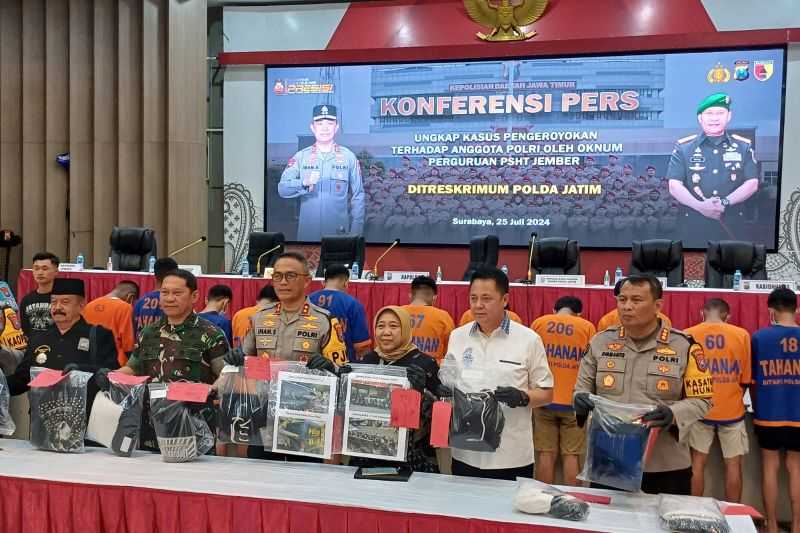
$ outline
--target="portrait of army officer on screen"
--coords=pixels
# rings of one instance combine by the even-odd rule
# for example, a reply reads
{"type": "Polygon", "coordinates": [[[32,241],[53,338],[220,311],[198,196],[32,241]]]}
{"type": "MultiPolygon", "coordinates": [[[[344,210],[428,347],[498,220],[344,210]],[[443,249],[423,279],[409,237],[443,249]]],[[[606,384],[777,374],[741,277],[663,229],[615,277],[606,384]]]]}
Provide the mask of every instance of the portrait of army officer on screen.
{"type": "Polygon", "coordinates": [[[364,219],[364,193],[359,163],[351,150],[334,142],[334,138],[339,129],[336,106],[324,104],[314,106],[310,128],[315,138],[314,144],[298,152],[289,160],[278,185],[278,193],[283,198],[300,198],[300,208],[296,240],[318,242],[323,235],[362,234],[364,219]]]}
{"type": "Polygon", "coordinates": [[[741,205],[758,191],[759,184],[757,163],[755,159],[751,139],[725,131],[732,117],[730,96],[724,93],[715,93],[702,100],[697,107],[697,118],[703,132],[679,139],[673,149],[667,172],[670,193],[686,209],[682,219],[686,228],[691,228],[694,234],[703,234],[703,240],[731,239],[736,237],[735,229],[742,221],[741,205]]]}

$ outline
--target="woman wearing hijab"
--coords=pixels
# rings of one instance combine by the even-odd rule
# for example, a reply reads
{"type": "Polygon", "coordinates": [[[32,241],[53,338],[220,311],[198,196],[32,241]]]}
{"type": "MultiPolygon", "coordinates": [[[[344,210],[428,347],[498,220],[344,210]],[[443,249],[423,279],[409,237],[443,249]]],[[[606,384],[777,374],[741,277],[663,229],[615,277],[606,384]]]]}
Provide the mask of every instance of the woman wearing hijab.
{"type": "MultiPolygon", "coordinates": [[[[360,362],[361,364],[390,365],[406,368],[408,378],[413,388],[422,394],[421,422],[419,428],[411,433],[406,463],[416,471],[439,473],[435,450],[429,443],[432,405],[436,398],[436,391],[441,387],[438,375],[438,366],[434,358],[422,352],[412,343],[411,328],[411,318],[407,311],[398,306],[387,306],[377,312],[374,322],[374,331],[375,349],[367,353],[360,362]]],[[[361,466],[376,466],[387,462],[354,457],[349,464],[361,466]]]]}

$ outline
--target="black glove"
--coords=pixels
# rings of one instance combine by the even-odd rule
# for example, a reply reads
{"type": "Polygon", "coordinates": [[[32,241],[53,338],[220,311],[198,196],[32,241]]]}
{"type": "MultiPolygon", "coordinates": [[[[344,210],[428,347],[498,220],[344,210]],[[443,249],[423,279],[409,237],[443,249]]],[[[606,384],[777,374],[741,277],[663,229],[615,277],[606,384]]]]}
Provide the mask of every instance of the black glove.
{"type": "Polygon", "coordinates": [[[233,366],[240,367],[244,366],[245,362],[245,356],[240,346],[235,348],[231,349],[224,355],[223,359],[226,364],[233,366]]]}
{"type": "Polygon", "coordinates": [[[497,401],[505,404],[512,408],[519,407],[523,407],[529,405],[530,398],[526,392],[512,387],[498,387],[495,391],[495,397],[497,401]]]}
{"type": "Polygon", "coordinates": [[[110,381],[107,374],[111,371],[107,368],[100,368],[94,375],[94,381],[100,391],[108,391],[110,388],[110,381]]]}
{"type": "Polygon", "coordinates": [[[307,361],[306,368],[313,370],[321,370],[329,372],[337,375],[337,368],[334,363],[323,356],[319,354],[315,354],[307,361]]]}
{"type": "Polygon", "coordinates": [[[407,377],[413,389],[419,391],[420,393],[424,392],[425,387],[427,380],[427,375],[424,369],[417,365],[411,365],[406,368],[407,373],[407,377]]]}
{"type": "Polygon", "coordinates": [[[573,406],[577,415],[580,415],[585,417],[594,409],[594,404],[590,397],[590,393],[586,392],[580,392],[575,394],[573,400],[573,406]]]}
{"type": "Polygon", "coordinates": [[[659,405],[653,410],[642,416],[641,420],[648,423],[646,424],[650,427],[668,427],[674,422],[674,415],[670,408],[665,405],[659,405]]]}
{"type": "Polygon", "coordinates": [[[577,424],[579,427],[583,427],[589,414],[594,407],[593,403],[588,392],[579,392],[573,396],[573,407],[575,411],[577,424]]]}
{"type": "Polygon", "coordinates": [[[441,383],[437,386],[435,391],[433,391],[436,396],[440,398],[449,398],[453,396],[453,389],[441,383]]]}
{"type": "Polygon", "coordinates": [[[77,371],[80,369],[78,364],[74,363],[69,363],[63,367],[62,375],[65,375],[72,371],[77,371]]]}

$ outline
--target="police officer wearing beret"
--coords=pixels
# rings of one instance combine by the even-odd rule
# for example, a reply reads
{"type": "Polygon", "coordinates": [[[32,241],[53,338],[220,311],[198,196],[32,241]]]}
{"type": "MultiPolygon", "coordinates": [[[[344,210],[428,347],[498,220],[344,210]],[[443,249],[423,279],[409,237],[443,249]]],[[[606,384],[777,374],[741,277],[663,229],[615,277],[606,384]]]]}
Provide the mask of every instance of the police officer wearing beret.
{"type": "Polygon", "coordinates": [[[735,134],[728,133],[726,129],[731,119],[731,97],[724,93],[715,93],[702,100],[697,108],[697,119],[703,131],[680,139],[675,144],[667,171],[670,194],[687,209],[684,217],[686,225],[696,234],[711,240],[734,237],[726,223],[738,221],[742,215],[738,206],[757,192],[759,184],[757,163],[755,159],[751,139],[735,134]]]}
{"type": "Polygon", "coordinates": [[[661,283],[652,275],[632,275],[622,280],[615,291],[621,324],[605,329],[593,337],[580,365],[573,401],[579,424],[594,407],[590,393],[621,403],[652,404],[657,406],[641,418],[644,423],[663,429],[657,438],[642,479],[642,491],[649,493],[691,494],[691,456],[687,443],[688,429],[704,417],[710,408],[713,391],[713,380],[701,347],[688,335],[671,327],[658,317],[663,303],[661,283]]]}
{"type": "Polygon", "coordinates": [[[336,106],[325,104],[314,107],[310,128],[316,139],[314,144],[298,152],[290,159],[278,185],[278,193],[283,198],[300,198],[300,208],[297,241],[316,242],[324,235],[350,234],[358,235],[363,233],[364,213],[364,193],[359,163],[352,151],[334,142],[334,138],[339,129],[336,106]]]}
{"type": "MultiPolygon", "coordinates": [[[[101,326],[89,324],[81,315],[85,302],[84,281],[77,279],[55,278],[51,294],[51,313],[54,323],[42,332],[34,333],[29,340],[27,349],[18,368],[8,379],[9,388],[12,396],[27,392],[31,366],[42,367],[66,372],[77,370],[94,373],[102,369],[118,369],[116,344],[112,333],[101,326]]],[[[87,392],[87,412],[90,412],[92,402],[97,391],[96,380],[91,380],[87,392]]]]}

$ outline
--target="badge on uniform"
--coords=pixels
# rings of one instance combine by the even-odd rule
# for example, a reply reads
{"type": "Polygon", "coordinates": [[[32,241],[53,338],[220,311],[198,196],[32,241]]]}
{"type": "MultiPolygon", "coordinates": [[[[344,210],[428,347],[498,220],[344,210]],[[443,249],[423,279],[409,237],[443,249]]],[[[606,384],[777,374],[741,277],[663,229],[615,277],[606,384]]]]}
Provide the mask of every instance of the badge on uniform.
{"type": "Polygon", "coordinates": [[[88,338],[86,338],[82,337],[81,339],[80,337],[78,344],[77,349],[83,351],[89,351],[90,346],[90,342],[88,338]]]}
{"type": "Polygon", "coordinates": [[[607,388],[611,388],[613,387],[615,383],[615,379],[613,375],[606,375],[603,379],[603,386],[607,388]]]}
{"type": "Polygon", "coordinates": [[[611,360],[609,360],[606,362],[606,366],[608,369],[612,369],[615,368],[616,364],[615,361],[611,360]]]}
{"type": "Polygon", "coordinates": [[[694,173],[692,176],[692,182],[696,184],[700,182],[701,181],[701,177],[698,173],[694,173]]]}
{"type": "Polygon", "coordinates": [[[34,350],[36,363],[41,365],[46,363],[48,358],[48,353],[50,350],[49,346],[44,345],[38,347],[34,350]]]}
{"type": "Polygon", "coordinates": [[[624,348],[624,344],[620,343],[609,343],[607,346],[609,350],[614,351],[620,351],[624,348]]]}
{"type": "Polygon", "coordinates": [[[473,351],[472,348],[466,348],[462,356],[463,364],[464,368],[471,368],[474,361],[473,351]]]}
{"type": "Polygon", "coordinates": [[[670,389],[669,382],[666,380],[661,379],[663,380],[658,380],[656,384],[656,389],[660,392],[668,392],[670,389]]]}
{"type": "Polygon", "coordinates": [[[669,365],[662,364],[657,366],[658,371],[663,374],[666,374],[670,372],[671,368],[669,365]]]}
{"type": "Polygon", "coordinates": [[[742,155],[739,153],[735,151],[729,152],[726,151],[723,155],[723,161],[730,162],[742,161],[742,155]]]}
{"type": "Polygon", "coordinates": [[[701,372],[705,372],[708,368],[707,364],[702,347],[698,344],[694,344],[690,349],[690,354],[695,360],[697,367],[701,372]]]}

